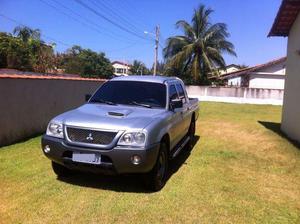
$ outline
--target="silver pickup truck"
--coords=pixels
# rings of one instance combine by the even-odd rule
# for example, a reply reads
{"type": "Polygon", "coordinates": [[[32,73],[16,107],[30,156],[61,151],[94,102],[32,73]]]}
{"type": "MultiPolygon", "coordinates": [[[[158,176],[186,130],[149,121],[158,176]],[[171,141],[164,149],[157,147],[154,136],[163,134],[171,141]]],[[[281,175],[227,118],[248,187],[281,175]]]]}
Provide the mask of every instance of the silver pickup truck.
{"type": "Polygon", "coordinates": [[[198,100],[188,98],[184,83],[179,79],[175,77],[151,76],[129,76],[114,78],[106,82],[89,98],[85,104],[73,110],[64,113],[52,119],[49,123],[46,133],[42,138],[42,149],[44,153],[52,162],[52,167],[57,176],[66,176],[71,174],[73,170],[81,170],[108,174],[141,173],[145,174],[145,180],[150,188],[155,191],[159,190],[165,185],[169,161],[178,155],[180,151],[188,148],[195,133],[195,123],[198,117],[198,100]]]}

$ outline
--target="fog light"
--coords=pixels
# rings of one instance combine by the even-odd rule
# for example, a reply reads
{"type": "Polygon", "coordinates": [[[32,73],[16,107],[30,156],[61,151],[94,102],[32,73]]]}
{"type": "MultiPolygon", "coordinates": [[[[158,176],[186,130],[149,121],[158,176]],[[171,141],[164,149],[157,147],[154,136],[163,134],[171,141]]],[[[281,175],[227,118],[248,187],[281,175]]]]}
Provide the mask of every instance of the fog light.
{"type": "Polygon", "coordinates": [[[47,144],[44,148],[44,152],[47,153],[51,152],[50,151],[50,146],[48,145],[47,144]]]}
{"type": "Polygon", "coordinates": [[[134,165],[136,165],[140,164],[141,160],[141,157],[137,155],[135,155],[131,157],[131,160],[134,165]]]}

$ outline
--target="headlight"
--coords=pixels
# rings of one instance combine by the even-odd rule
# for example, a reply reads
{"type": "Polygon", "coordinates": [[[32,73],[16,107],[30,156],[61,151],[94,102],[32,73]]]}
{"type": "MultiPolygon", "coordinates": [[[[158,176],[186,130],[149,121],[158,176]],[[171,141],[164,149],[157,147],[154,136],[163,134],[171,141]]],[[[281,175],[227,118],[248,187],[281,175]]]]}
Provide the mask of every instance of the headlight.
{"type": "Polygon", "coordinates": [[[50,122],[47,128],[46,135],[53,136],[53,137],[62,138],[64,137],[63,132],[63,125],[59,123],[56,123],[50,122]]]}
{"type": "Polygon", "coordinates": [[[124,134],[123,134],[120,139],[118,143],[120,145],[126,145],[139,146],[143,146],[145,145],[146,137],[145,133],[141,132],[128,132],[124,134]]]}

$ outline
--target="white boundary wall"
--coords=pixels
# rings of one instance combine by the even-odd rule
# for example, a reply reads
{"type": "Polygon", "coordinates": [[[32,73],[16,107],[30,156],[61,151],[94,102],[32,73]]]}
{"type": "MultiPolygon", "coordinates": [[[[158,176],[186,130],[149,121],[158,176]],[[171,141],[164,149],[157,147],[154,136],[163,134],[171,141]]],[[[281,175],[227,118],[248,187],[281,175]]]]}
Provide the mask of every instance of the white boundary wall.
{"type": "Polygon", "coordinates": [[[251,88],[229,87],[219,87],[197,86],[186,86],[189,97],[197,98],[201,101],[227,102],[229,103],[252,104],[261,104],[282,105],[283,103],[283,97],[284,91],[275,89],[257,89],[251,88]]]}

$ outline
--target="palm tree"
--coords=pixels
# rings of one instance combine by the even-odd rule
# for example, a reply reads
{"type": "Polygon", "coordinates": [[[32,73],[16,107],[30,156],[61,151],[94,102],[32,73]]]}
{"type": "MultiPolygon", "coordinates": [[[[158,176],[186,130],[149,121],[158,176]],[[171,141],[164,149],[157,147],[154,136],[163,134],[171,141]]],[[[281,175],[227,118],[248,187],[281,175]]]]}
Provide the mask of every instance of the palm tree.
{"type": "Polygon", "coordinates": [[[147,75],[151,72],[149,70],[143,62],[136,60],[134,60],[132,66],[131,64],[130,72],[131,74],[136,75],[147,75]]]}
{"type": "Polygon", "coordinates": [[[41,34],[39,29],[32,29],[26,26],[18,26],[13,30],[13,34],[20,38],[25,42],[28,42],[29,39],[40,40],[40,38],[41,34]]]}
{"type": "Polygon", "coordinates": [[[184,34],[168,38],[166,43],[166,47],[163,49],[163,53],[169,68],[179,68],[184,74],[188,71],[194,81],[201,80],[206,80],[210,74],[214,74],[217,68],[224,68],[226,64],[222,54],[225,53],[236,56],[233,44],[226,39],[229,37],[226,24],[222,23],[210,24],[210,16],[213,11],[201,4],[198,9],[194,11],[191,24],[183,20],[181,20],[176,23],[176,27],[182,29],[184,34]]]}

